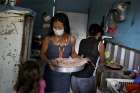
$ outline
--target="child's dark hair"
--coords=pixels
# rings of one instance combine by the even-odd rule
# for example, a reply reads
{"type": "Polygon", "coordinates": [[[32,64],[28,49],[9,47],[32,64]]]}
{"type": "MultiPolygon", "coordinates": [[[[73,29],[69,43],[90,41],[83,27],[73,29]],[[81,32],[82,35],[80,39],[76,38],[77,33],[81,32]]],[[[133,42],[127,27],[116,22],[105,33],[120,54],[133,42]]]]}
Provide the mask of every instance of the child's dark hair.
{"type": "Polygon", "coordinates": [[[29,61],[25,62],[26,63],[20,65],[19,67],[19,71],[16,84],[15,84],[14,88],[16,92],[25,93],[36,93],[37,91],[38,83],[41,78],[41,72],[39,63],[34,61],[29,61]]]}
{"type": "Polygon", "coordinates": [[[87,33],[88,33],[89,36],[96,36],[98,32],[99,33],[100,32],[102,36],[104,33],[104,32],[101,26],[97,24],[91,24],[87,33]]]}

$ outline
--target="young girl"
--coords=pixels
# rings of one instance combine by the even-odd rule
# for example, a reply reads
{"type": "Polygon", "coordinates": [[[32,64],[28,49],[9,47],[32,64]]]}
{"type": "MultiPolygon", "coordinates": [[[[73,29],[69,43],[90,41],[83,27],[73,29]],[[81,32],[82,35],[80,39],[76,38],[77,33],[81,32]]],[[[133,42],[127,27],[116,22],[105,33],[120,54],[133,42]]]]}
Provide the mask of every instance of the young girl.
{"type": "Polygon", "coordinates": [[[26,63],[20,65],[19,67],[19,71],[16,83],[14,87],[14,88],[16,92],[17,93],[44,93],[45,85],[44,79],[43,81],[41,78],[41,72],[40,67],[38,63],[33,61],[29,61],[25,62],[26,63]]]}

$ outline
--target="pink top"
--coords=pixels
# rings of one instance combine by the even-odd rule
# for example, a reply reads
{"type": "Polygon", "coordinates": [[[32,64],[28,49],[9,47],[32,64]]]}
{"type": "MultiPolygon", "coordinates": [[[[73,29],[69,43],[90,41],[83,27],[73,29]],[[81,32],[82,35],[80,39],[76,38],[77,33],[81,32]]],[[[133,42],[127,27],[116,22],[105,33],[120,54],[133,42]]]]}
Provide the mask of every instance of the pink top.
{"type": "Polygon", "coordinates": [[[45,86],[46,88],[45,80],[41,80],[39,81],[38,92],[36,93],[45,93],[45,86]]]}
{"type": "MultiPolygon", "coordinates": [[[[45,86],[46,88],[45,80],[40,80],[39,83],[37,90],[37,93],[45,93],[45,86]]],[[[20,93],[20,91],[16,92],[19,93],[20,93]]]]}

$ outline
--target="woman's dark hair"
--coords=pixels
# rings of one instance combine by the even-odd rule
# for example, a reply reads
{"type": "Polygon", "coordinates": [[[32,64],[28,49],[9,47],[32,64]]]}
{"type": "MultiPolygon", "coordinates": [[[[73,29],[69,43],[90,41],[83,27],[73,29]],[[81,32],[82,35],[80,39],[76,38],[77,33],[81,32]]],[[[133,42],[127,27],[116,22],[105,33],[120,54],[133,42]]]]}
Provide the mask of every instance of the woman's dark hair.
{"type": "Polygon", "coordinates": [[[69,20],[67,15],[63,13],[56,13],[52,18],[50,24],[50,28],[49,33],[50,37],[52,35],[54,35],[53,26],[53,25],[55,21],[59,21],[63,23],[64,25],[64,32],[68,34],[70,34],[70,27],[69,20]]]}
{"type": "Polygon", "coordinates": [[[19,67],[19,71],[16,84],[15,84],[14,88],[16,92],[25,93],[36,93],[37,91],[38,83],[41,77],[41,72],[39,63],[34,61],[29,61],[25,62],[26,63],[20,65],[19,67]]]}
{"type": "Polygon", "coordinates": [[[98,34],[96,33],[101,33],[102,36],[104,33],[104,32],[101,26],[97,24],[91,24],[87,33],[89,36],[96,36],[98,34]]]}

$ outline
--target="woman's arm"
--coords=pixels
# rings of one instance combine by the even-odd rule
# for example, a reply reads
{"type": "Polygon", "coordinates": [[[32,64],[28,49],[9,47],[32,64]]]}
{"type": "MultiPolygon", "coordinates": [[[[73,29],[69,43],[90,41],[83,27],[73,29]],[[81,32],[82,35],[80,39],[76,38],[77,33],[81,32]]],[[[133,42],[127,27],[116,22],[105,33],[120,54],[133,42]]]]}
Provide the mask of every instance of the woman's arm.
{"type": "Polygon", "coordinates": [[[48,62],[47,55],[48,43],[48,38],[46,37],[42,42],[42,47],[40,53],[40,54],[42,61],[47,62],[48,62]]]}
{"type": "Polygon", "coordinates": [[[105,59],[105,47],[103,42],[101,41],[100,40],[98,47],[99,54],[100,58],[100,62],[103,63],[104,63],[105,59]]]}
{"type": "Polygon", "coordinates": [[[71,36],[72,49],[72,56],[71,54],[72,58],[78,57],[78,55],[75,50],[76,39],[75,36],[71,36]]]}
{"type": "Polygon", "coordinates": [[[82,57],[84,57],[84,53],[83,55],[84,51],[83,49],[84,45],[84,40],[86,39],[82,39],[80,42],[79,47],[78,55],[82,57]]]}

